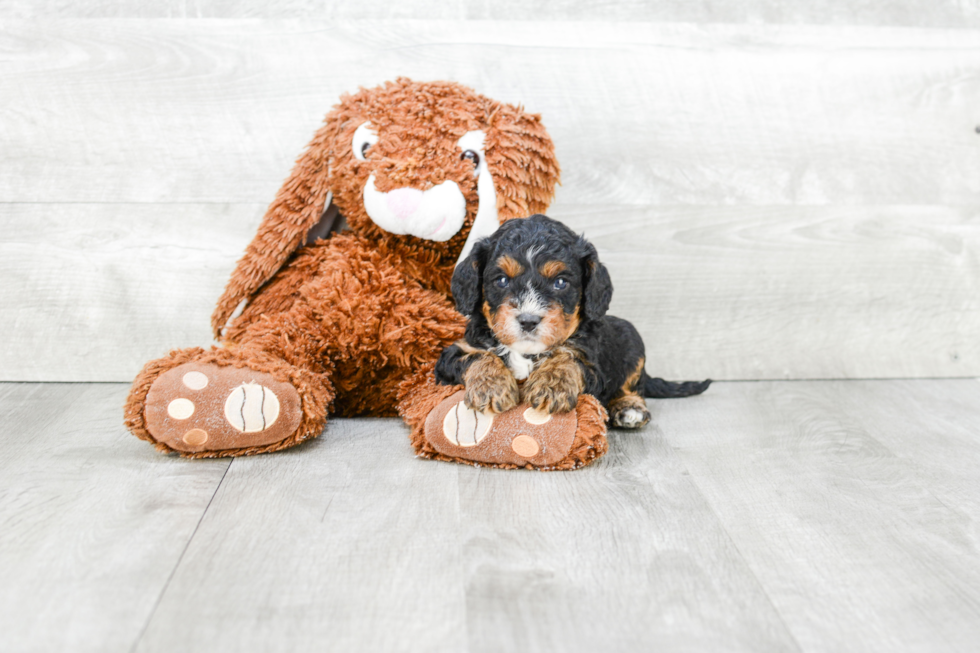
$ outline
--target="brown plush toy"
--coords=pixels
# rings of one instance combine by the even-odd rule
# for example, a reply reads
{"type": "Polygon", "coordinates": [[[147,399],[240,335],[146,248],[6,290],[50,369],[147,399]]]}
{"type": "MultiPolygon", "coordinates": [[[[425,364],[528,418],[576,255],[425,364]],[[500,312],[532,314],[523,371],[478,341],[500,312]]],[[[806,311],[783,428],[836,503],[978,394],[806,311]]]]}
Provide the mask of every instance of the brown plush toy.
{"type": "Polygon", "coordinates": [[[491,234],[501,222],[545,211],[560,175],[552,143],[538,116],[482,96],[453,82],[418,83],[404,78],[342,97],[286,180],[234,272],[211,320],[219,347],[182,349],[147,364],[135,379],[125,408],[127,428],[159,449],[189,457],[222,457],[277,451],[320,435],[328,414],[348,416],[401,414],[412,428],[412,443],[420,456],[495,466],[569,469],[586,464],[605,452],[605,414],[599,403],[584,395],[575,411],[546,420],[521,407],[497,416],[474,413],[459,405],[460,387],[436,386],[432,369],[443,348],[461,338],[466,323],[453,307],[449,287],[455,265],[478,238],[491,234]]]}

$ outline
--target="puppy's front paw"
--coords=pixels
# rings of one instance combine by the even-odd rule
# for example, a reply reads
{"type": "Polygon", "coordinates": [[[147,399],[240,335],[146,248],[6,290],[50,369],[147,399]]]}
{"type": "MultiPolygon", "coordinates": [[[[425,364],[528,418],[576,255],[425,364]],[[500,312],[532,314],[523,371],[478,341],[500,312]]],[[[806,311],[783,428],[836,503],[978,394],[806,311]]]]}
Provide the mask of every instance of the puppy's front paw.
{"type": "Polygon", "coordinates": [[[464,401],[468,407],[479,412],[503,413],[518,405],[520,401],[520,394],[517,383],[513,375],[498,357],[490,355],[483,357],[471,364],[464,375],[465,392],[464,401]]]}
{"type": "Polygon", "coordinates": [[[523,401],[539,411],[550,413],[562,413],[571,411],[576,407],[579,395],[584,391],[584,378],[582,370],[573,351],[563,347],[555,352],[532,371],[523,387],[522,394],[523,401]]]}
{"type": "Polygon", "coordinates": [[[574,384],[560,380],[556,383],[552,383],[555,379],[544,377],[537,377],[531,376],[525,384],[523,390],[523,401],[535,409],[547,413],[563,413],[571,411],[576,407],[579,393],[578,387],[574,384]]]}

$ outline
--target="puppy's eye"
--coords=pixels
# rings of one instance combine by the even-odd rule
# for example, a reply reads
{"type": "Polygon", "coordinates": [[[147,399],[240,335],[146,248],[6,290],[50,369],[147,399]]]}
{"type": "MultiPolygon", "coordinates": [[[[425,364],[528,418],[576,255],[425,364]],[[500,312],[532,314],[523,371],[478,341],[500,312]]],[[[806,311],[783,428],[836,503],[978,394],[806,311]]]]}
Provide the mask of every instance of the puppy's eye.
{"type": "Polygon", "coordinates": [[[356,129],[352,139],[352,153],[355,159],[365,162],[368,149],[378,141],[378,137],[371,126],[370,122],[365,122],[356,129]]]}
{"type": "Polygon", "coordinates": [[[554,285],[555,290],[564,290],[568,285],[567,280],[563,278],[559,278],[555,280],[554,285]]]}
{"type": "Polygon", "coordinates": [[[497,287],[502,288],[506,288],[509,284],[509,278],[506,276],[499,276],[494,282],[497,287]]]}
{"type": "Polygon", "coordinates": [[[479,154],[472,150],[467,150],[462,153],[461,158],[462,159],[470,160],[475,167],[479,166],[480,160],[479,154]]]}

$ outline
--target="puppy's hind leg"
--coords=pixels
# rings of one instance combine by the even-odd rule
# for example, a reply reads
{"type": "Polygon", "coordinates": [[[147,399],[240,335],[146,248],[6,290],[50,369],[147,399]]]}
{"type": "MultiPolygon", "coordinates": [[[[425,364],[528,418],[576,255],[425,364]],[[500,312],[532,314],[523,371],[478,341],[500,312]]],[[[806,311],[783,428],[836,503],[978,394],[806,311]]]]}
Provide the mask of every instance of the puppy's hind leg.
{"type": "Polygon", "coordinates": [[[625,393],[611,401],[608,408],[611,421],[614,426],[621,428],[636,429],[644,426],[651,420],[651,415],[642,397],[633,393],[625,393]]]}

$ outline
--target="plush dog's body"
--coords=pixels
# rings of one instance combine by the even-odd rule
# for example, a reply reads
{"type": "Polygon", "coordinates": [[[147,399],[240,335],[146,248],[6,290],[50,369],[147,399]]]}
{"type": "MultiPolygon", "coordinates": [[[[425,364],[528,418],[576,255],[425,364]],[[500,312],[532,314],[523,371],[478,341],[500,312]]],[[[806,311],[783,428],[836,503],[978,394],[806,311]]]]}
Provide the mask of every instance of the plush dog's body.
{"type": "Polygon", "coordinates": [[[466,385],[466,404],[479,411],[503,412],[523,401],[544,412],[565,412],[574,408],[580,393],[592,394],[607,408],[613,425],[629,428],[644,426],[651,417],[642,398],[689,396],[705,391],[710,382],[676,384],[649,377],[645,371],[645,352],[642,338],[630,322],[606,314],[612,295],[612,283],[593,246],[564,225],[542,215],[507,222],[491,236],[478,242],[469,257],[460,263],[452,279],[452,290],[458,311],[469,318],[464,339],[445,349],[435,369],[438,383],[466,385]]]}
{"type": "Polygon", "coordinates": [[[448,293],[456,262],[479,236],[493,232],[501,222],[546,209],[559,175],[552,142],[538,117],[450,82],[418,82],[404,78],[342,97],[299,159],[263,218],[256,235],[237,266],[211,320],[221,347],[181,349],[147,363],[134,381],[126,406],[126,424],[133,433],[163,450],[191,457],[237,456],[285,449],[322,434],[328,415],[406,415],[433,384],[431,370],[443,348],[463,336],[466,323],[454,309],[448,293]],[[344,233],[334,233],[340,223],[347,224],[344,233]]]}

